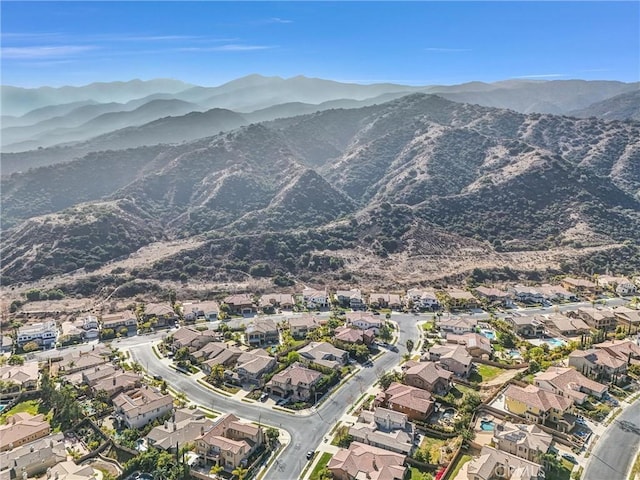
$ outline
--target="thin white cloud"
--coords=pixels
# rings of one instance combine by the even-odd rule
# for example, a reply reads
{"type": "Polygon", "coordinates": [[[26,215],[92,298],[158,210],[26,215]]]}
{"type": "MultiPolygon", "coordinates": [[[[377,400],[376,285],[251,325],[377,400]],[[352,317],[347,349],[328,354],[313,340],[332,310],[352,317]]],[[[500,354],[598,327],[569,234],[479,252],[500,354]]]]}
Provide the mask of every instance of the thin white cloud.
{"type": "Polygon", "coordinates": [[[288,24],[293,23],[293,21],[292,20],[284,19],[277,17],[273,17],[265,21],[267,22],[266,23],[288,24]]]}
{"type": "Polygon", "coordinates": [[[473,50],[466,48],[453,48],[433,47],[427,47],[429,48],[425,48],[425,51],[433,52],[448,53],[452,53],[469,52],[473,50]]]}
{"type": "Polygon", "coordinates": [[[81,54],[96,49],[97,47],[89,45],[60,45],[52,46],[8,47],[1,48],[2,56],[6,59],[43,59],[55,57],[66,57],[81,54]]]}
{"type": "Polygon", "coordinates": [[[264,45],[257,45],[235,44],[228,44],[226,45],[217,46],[201,47],[184,47],[176,49],[177,51],[188,52],[235,52],[254,51],[265,50],[275,48],[274,46],[264,45]]]}
{"type": "Polygon", "coordinates": [[[564,77],[568,76],[568,74],[560,73],[549,73],[547,74],[537,74],[525,75],[513,77],[514,78],[520,78],[524,79],[529,78],[551,78],[564,77]]]}

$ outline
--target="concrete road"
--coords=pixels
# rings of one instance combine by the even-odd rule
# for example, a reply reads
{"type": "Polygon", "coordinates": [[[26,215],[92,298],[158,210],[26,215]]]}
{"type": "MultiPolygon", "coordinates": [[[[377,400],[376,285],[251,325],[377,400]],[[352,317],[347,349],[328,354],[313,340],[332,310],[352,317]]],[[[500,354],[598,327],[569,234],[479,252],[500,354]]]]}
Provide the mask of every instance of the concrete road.
{"type": "Polygon", "coordinates": [[[420,336],[415,323],[425,317],[395,314],[392,319],[399,325],[398,353],[388,351],[375,361],[373,367],[363,369],[316,409],[294,415],[272,409],[261,403],[244,403],[215,393],[201,386],[191,377],[180,373],[170,368],[155,357],[149,343],[130,347],[131,358],[145,367],[151,375],[161,375],[173,389],[186,394],[190,401],[224,413],[233,413],[244,419],[263,423],[285,429],[291,436],[291,442],[280,455],[278,464],[274,463],[265,478],[277,480],[291,480],[298,479],[307,461],[305,455],[307,451],[316,449],[325,436],[335,423],[369,386],[375,382],[380,374],[390,370],[398,364],[406,350],[405,345],[407,339],[411,339],[417,344],[420,336]]]}
{"type": "Polygon", "coordinates": [[[640,401],[636,401],[614,420],[597,442],[589,459],[582,480],[626,480],[630,469],[640,448],[640,401]]]}

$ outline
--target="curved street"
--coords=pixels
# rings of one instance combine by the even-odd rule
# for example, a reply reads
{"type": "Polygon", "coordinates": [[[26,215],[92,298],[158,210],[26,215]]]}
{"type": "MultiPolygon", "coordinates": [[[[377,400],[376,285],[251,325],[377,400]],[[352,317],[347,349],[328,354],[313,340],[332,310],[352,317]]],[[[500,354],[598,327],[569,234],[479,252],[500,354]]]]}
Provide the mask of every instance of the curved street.
{"type": "Polygon", "coordinates": [[[585,480],[627,480],[628,474],[640,447],[640,401],[636,400],[633,404],[626,408],[610,425],[598,441],[595,446],[587,464],[583,478],[585,480]]]}
{"type": "Polygon", "coordinates": [[[161,375],[173,389],[185,393],[191,402],[225,413],[233,413],[242,418],[282,428],[290,434],[292,440],[280,454],[278,463],[273,463],[264,478],[278,480],[291,480],[298,479],[306,463],[305,453],[310,450],[314,451],[335,423],[361,394],[376,381],[379,375],[394,368],[400,361],[406,350],[406,340],[411,339],[417,345],[420,338],[416,323],[425,317],[395,313],[391,319],[399,325],[398,353],[387,351],[375,361],[373,368],[364,368],[351,378],[316,409],[302,413],[290,414],[270,408],[260,403],[245,403],[216,393],[197,383],[192,377],[179,373],[158,360],[152,350],[151,343],[131,346],[129,350],[133,359],[145,367],[151,375],[161,375]]]}

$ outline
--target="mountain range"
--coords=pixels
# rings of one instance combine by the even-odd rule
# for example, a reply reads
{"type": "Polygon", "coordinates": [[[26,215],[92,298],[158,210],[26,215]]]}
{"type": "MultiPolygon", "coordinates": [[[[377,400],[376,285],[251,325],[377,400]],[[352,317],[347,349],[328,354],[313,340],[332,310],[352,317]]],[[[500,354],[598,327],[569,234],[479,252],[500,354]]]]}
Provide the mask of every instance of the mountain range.
{"type": "MultiPolygon", "coordinates": [[[[637,234],[640,228],[640,124],[632,121],[605,121],[591,117],[582,119],[545,113],[522,113],[515,110],[455,102],[436,95],[416,92],[386,101],[384,97],[354,108],[334,108],[251,123],[251,115],[220,108],[173,117],[103,135],[87,141],[84,152],[79,145],[56,148],[68,153],[55,162],[18,173],[14,154],[14,173],[2,176],[2,283],[8,285],[84,269],[89,272],[121,259],[152,242],[185,242],[181,252],[172,251],[151,263],[128,268],[131,276],[166,281],[224,278],[238,271],[282,280],[290,274],[304,281],[342,281],[393,284],[412,283],[479,268],[496,269],[514,265],[537,272],[590,271],[606,268],[638,268],[637,234]],[[136,146],[136,138],[156,139],[164,131],[166,143],[136,146]],[[107,148],[110,143],[129,145],[126,149],[107,148]]],[[[472,87],[487,94],[522,87],[517,82],[496,88],[480,84],[472,87]]],[[[193,86],[186,101],[195,102],[211,93],[193,86]]],[[[273,110],[287,115],[306,105],[290,104],[273,110]]],[[[239,90],[255,88],[263,79],[250,77],[239,90]]],[[[568,109],[580,107],[576,97],[562,100],[568,109]]],[[[375,98],[385,94],[376,88],[368,91],[375,98]]]]}
{"type": "MultiPolygon", "coordinates": [[[[216,87],[203,87],[168,79],[93,84],[81,87],[39,88],[33,89],[5,86],[1,87],[2,113],[2,149],[4,153],[29,151],[90,141],[98,135],[113,133],[122,128],[139,127],[162,118],[217,109],[226,109],[242,115],[246,124],[299,115],[334,108],[349,108],[382,103],[410,93],[436,94],[453,101],[514,110],[523,113],[547,113],[583,116],[599,116],[606,119],[634,119],[640,115],[638,99],[639,84],[608,81],[546,81],[514,80],[491,83],[473,82],[450,86],[437,85],[415,86],[392,84],[359,85],[305,77],[280,78],[250,75],[216,87]]],[[[144,142],[170,142],[159,135],[154,138],[146,136],[144,142]]],[[[123,145],[114,144],[112,148],[135,145],[129,140],[123,145]]],[[[80,146],[80,151],[85,152],[98,147],[80,146]]],[[[37,160],[34,165],[45,164],[37,160]]]]}

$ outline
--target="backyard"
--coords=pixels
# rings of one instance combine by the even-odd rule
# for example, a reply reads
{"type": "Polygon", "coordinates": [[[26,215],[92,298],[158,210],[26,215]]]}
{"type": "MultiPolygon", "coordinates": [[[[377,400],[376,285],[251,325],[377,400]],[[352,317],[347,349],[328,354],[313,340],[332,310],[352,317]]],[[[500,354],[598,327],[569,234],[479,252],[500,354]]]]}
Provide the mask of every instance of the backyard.
{"type": "Polygon", "coordinates": [[[47,411],[39,411],[40,407],[40,400],[28,400],[17,404],[9,410],[4,412],[0,416],[0,424],[5,424],[7,417],[19,413],[28,413],[35,416],[41,413],[45,414],[45,419],[50,420],[53,412],[47,411]]]}
{"type": "Polygon", "coordinates": [[[476,369],[469,375],[469,380],[473,382],[484,383],[489,381],[495,378],[504,372],[505,370],[498,367],[488,365],[480,364],[476,364],[476,369]]]}
{"type": "Polygon", "coordinates": [[[455,479],[463,465],[470,461],[472,458],[469,454],[464,454],[459,456],[456,462],[453,467],[449,471],[449,473],[446,478],[448,480],[455,479]]]}

